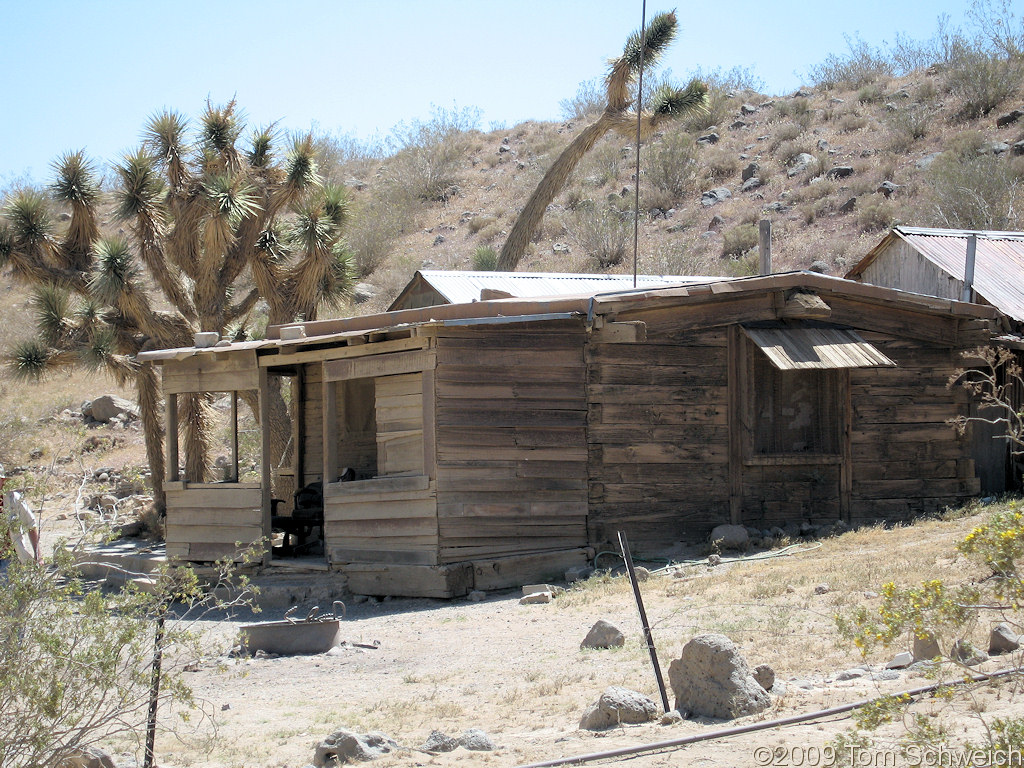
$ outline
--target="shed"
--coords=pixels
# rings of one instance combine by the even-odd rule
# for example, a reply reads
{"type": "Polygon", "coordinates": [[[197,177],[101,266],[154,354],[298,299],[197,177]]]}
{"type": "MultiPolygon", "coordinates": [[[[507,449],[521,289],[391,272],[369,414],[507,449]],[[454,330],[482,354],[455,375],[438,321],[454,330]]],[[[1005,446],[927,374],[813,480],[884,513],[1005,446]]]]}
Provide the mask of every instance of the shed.
{"type": "Polygon", "coordinates": [[[976,231],[910,227],[900,226],[894,228],[859,262],[845,276],[849,279],[934,296],[953,299],[961,299],[965,278],[968,241],[973,234],[977,241],[972,300],[995,307],[1007,321],[1005,330],[1018,330],[1018,324],[1024,323],[1024,232],[976,231]]]}
{"type": "MultiPolygon", "coordinates": [[[[946,422],[967,410],[967,393],[944,386],[962,351],[988,339],[992,309],[804,272],[739,279],[714,278],[681,286],[570,297],[480,301],[271,328],[263,341],[144,353],[141,358],[162,364],[168,416],[167,548],[170,556],[201,562],[272,533],[272,490],[283,476],[301,486],[323,482],[325,517],[316,567],[344,571],[353,591],[369,594],[452,596],[553,577],[584,561],[624,529],[638,552],[653,552],[682,540],[696,541],[723,521],[764,528],[807,520],[815,523],[902,520],[962,501],[980,489],[967,443],[946,422]],[[293,450],[288,466],[273,467],[264,458],[259,483],[207,483],[180,475],[177,458],[178,398],[187,393],[251,391],[267,424],[274,377],[283,377],[290,391],[293,450]]],[[[268,430],[262,430],[263,457],[268,455],[268,430]]]]}

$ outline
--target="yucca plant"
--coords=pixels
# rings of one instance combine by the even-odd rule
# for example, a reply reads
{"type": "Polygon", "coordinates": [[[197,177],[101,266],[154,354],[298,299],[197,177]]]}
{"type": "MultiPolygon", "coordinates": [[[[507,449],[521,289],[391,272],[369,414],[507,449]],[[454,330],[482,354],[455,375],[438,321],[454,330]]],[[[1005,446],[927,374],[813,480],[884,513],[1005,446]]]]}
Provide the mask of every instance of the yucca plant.
{"type": "MultiPolygon", "coordinates": [[[[353,284],[353,271],[342,237],[349,211],[344,188],[320,183],[312,136],[297,137],[286,152],[277,151],[282,139],[272,127],[254,130],[248,147],[239,147],[245,127],[234,100],[225,105],[207,104],[191,139],[188,120],[177,112],[163,111],[147,121],[141,146],[123,157],[114,167],[113,211],[126,233],[122,236],[101,236],[98,212],[101,196],[97,169],[80,151],[57,159],[49,197],[26,189],[5,200],[0,221],[0,268],[9,267],[14,277],[36,288],[33,304],[39,336],[16,345],[8,355],[13,372],[22,379],[38,378],[51,370],[76,365],[111,373],[119,382],[136,384],[146,439],[147,452],[158,501],[162,501],[163,429],[158,376],[151,365],[141,365],[133,358],[140,350],[191,345],[195,331],[214,331],[242,339],[260,298],[267,303],[269,324],[315,319],[323,308],[335,308],[353,284]],[[71,209],[65,230],[57,231],[51,206],[55,201],[71,209]]],[[[205,479],[209,465],[210,435],[205,397],[184,396],[181,404],[188,478],[205,479]]],[[[280,462],[287,442],[287,410],[279,391],[272,394],[271,461],[280,462]]]]}
{"type": "Polygon", "coordinates": [[[639,117],[630,109],[634,84],[640,74],[656,66],[661,56],[675,38],[677,27],[675,11],[657,15],[642,33],[635,32],[627,39],[622,55],[613,61],[605,81],[607,103],[600,117],[577,136],[552,164],[522,210],[500,252],[497,268],[503,271],[513,271],[523,256],[533,234],[540,225],[547,207],[555,198],[581,160],[603,136],[612,131],[626,137],[636,137],[639,121],[641,139],[649,138],[662,123],[706,108],[708,86],[694,79],[685,87],[664,86],[657,89],[651,99],[651,104],[639,117]]]}

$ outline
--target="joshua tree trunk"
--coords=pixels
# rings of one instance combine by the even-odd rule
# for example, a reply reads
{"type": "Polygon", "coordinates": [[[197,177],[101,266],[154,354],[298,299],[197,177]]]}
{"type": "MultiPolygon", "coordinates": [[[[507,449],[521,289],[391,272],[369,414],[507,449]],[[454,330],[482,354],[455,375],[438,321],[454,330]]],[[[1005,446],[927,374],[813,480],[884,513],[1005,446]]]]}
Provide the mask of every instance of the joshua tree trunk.
{"type": "Polygon", "coordinates": [[[523,256],[530,240],[542,221],[547,208],[562,188],[570,175],[583,157],[613,125],[606,112],[593,124],[580,133],[552,164],[522,210],[504,244],[498,258],[497,269],[501,271],[513,271],[523,256]]]}
{"type": "Polygon", "coordinates": [[[163,423],[163,416],[160,411],[160,390],[159,377],[152,363],[146,363],[141,365],[135,379],[148,463],[149,464],[154,501],[157,511],[162,513],[167,508],[163,485],[166,471],[163,442],[165,434],[163,423]]]}

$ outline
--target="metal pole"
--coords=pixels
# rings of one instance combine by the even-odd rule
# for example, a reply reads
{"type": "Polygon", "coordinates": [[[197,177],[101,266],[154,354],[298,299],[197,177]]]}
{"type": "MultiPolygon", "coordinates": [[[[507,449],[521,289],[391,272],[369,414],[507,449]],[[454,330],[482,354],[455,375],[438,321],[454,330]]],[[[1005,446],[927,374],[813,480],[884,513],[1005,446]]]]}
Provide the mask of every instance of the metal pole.
{"type": "Polygon", "coordinates": [[[659,663],[653,638],[644,607],[631,555],[625,533],[619,530],[618,535],[620,546],[634,594],[644,633],[644,638],[651,660],[665,712],[670,711],[667,693],[659,663]]]}
{"type": "Polygon", "coordinates": [[[633,275],[633,288],[637,288],[638,251],[639,203],[640,163],[640,152],[642,109],[642,91],[645,47],[644,43],[646,15],[646,0],[642,2],[642,17],[640,35],[641,44],[640,49],[640,66],[638,80],[637,109],[636,157],[635,174],[634,240],[633,275]]]}

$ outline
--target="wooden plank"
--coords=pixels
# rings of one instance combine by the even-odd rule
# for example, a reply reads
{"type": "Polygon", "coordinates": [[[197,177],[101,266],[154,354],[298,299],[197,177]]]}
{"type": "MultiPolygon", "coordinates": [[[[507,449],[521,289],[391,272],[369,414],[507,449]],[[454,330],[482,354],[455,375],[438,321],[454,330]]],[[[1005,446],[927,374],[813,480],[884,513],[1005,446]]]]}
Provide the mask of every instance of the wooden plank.
{"type": "Polygon", "coordinates": [[[236,546],[232,543],[227,544],[223,543],[194,542],[187,545],[187,554],[184,559],[194,562],[212,562],[230,557],[236,562],[241,562],[241,557],[236,546]]]}
{"type": "MultiPolygon", "coordinates": [[[[490,459],[498,461],[509,460],[533,460],[544,461],[576,459],[584,462],[588,456],[585,446],[572,446],[567,448],[547,447],[491,447],[486,449],[486,454],[490,459]]],[[[482,449],[478,446],[463,446],[459,445],[451,446],[441,444],[438,448],[438,461],[442,463],[450,461],[459,462],[481,458],[482,449]]]]}
{"type": "MultiPolygon", "coordinates": [[[[469,382],[478,382],[485,384],[512,382],[522,379],[524,387],[531,384],[512,363],[505,365],[495,365],[473,364],[470,358],[462,364],[447,363],[437,368],[435,376],[439,384],[438,392],[444,388],[440,385],[457,385],[469,382]]],[[[582,384],[586,379],[586,367],[582,364],[564,364],[554,360],[550,366],[530,366],[532,380],[549,384],[582,384]]]]}
{"type": "MultiPolygon", "coordinates": [[[[327,548],[330,563],[404,564],[436,565],[440,562],[437,550],[413,550],[368,548],[363,549],[336,545],[327,548]]],[[[415,586],[410,584],[402,587],[392,587],[389,592],[375,594],[399,594],[416,596],[415,586]]],[[[347,587],[359,594],[373,594],[357,580],[354,584],[351,576],[347,587]]]]}
{"type": "Polygon", "coordinates": [[[324,381],[340,381],[361,378],[369,378],[418,372],[434,368],[436,363],[435,353],[430,350],[415,350],[347,359],[329,360],[324,363],[324,381]]]}
{"type": "Polygon", "coordinates": [[[356,503],[348,503],[338,504],[327,502],[325,509],[325,520],[328,524],[339,521],[377,520],[384,517],[388,519],[429,518],[436,521],[437,513],[436,499],[411,498],[395,500],[406,502],[401,504],[391,503],[386,506],[373,502],[360,504],[356,503]]]}
{"type": "Polygon", "coordinates": [[[357,594],[380,596],[397,595],[445,599],[464,596],[473,588],[473,573],[468,564],[426,567],[422,566],[398,564],[387,566],[350,565],[343,569],[347,576],[349,589],[357,594]]]}
{"type": "Polygon", "coordinates": [[[404,498],[403,494],[414,492],[424,491],[430,488],[430,478],[424,475],[390,478],[378,478],[351,482],[333,483],[324,486],[324,495],[327,500],[354,498],[362,498],[372,500],[385,500],[393,495],[399,498],[404,498]]]}
{"type": "Polygon", "coordinates": [[[211,511],[205,508],[193,508],[185,507],[168,509],[167,521],[169,526],[182,527],[207,525],[221,527],[228,527],[241,525],[248,526],[261,526],[261,511],[258,506],[246,509],[222,510],[211,511]]]}
{"type": "Polygon", "coordinates": [[[280,348],[278,354],[264,354],[259,357],[259,366],[267,366],[305,364],[318,364],[329,359],[342,359],[424,348],[428,345],[428,340],[421,337],[410,337],[366,343],[364,337],[360,336],[337,342],[337,345],[318,349],[304,349],[300,347],[280,348]],[[350,344],[345,347],[345,340],[350,344]]]}
{"type": "Polygon", "coordinates": [[[259,383],[258,371],[255,367],[250,370],[203,373],[192,373],[177,375],[165,373],[163,379],[163,389],[165,394],[180,393],[226,392],[258,389],[259,383]]]}
{"type": "Polygon", "coordinates": [[[538,583],[557,578],[564,578],[565,571],[571,567],[587,565],[589,553],[586,549],[579,548],[563,552],[550,552],[491,560],[474,562],[472,566],[473,584],[476,589],[485,590],[501,589],[529,582],[538,583]]]}
{"type": "Polygon", "coordinates": [[[436,435],[436,405],[435,372],[432,370],[422,373],[422,412],[423,470],[426,475],[432,478],[437,476],[436,435]]]}
{"type": "Polygon", "coordinates": [[[179,543],[190,543],[194,542],[232,544],[238,542],[249,544],[261,538],[262,531],[259,525],[239,526],[216,526],[212,525],[190,526],[180,526],[168,525],[165,538],[166,542],[179,543]]]}
{"type": "Polygon", "coordinates": [[[322,395],[322,414],[323,476],[325,483],[325,490],[337,479],[339,471],[338,464],[338,428],[337,391],[339,386],[335,381],[325,382],[321,385],[322,395]]]}
{"type": "Polygon", "coordinates": [[[212,373],[226,373],[252,370],[256,365],[256,350],[233,350],[231,351],[203,352],[178,360],[164,362],[164,371],[173,375],[200,375],[212,373]]]}
{"type": "Polygon", "coordinates": [[[485,407],[449,407],[445,401],[440,401],[437,410],[437,428],[463,426],[469,423],[476,427],[499,428],[538,427],[544,426],[563,427],[583,426],[586,422],[586,409],[531,409],[519,410],[505,409],[493,403],[485,407]]]}
{"type": "Polygon", "coordinates": [[[253,509],[261,507],[262,495],[260,489],[250,489],[240,488],[233,484],[224,484],[224,488],[212,488],[208,487],[195,489],[190,487],[179,491],[173,490],[166,492],[168,508],[186,507],[191,508],[220,509],[253,509]]]}
{"type": "MultiPolygon", "coordinates": [[[[437,541],[438,527],[436,517],[429,512],[435,507],[431,500],[422,500],[401,505],[403,509],[416,509],[420,514],[413,517],[403,517],[384,515],[384,519],[373,519],[365,516],[370,511],[363,506],[361,519],[351,519],[333,515],[337,508],[332,509],[331,526],[329,540],[340,539],[347,542],[371,538],[380,539],[381,548],[388,548],[391,542],[400,540],[404,537],[421,537],[426,546],[437,541]]],[[[356,514],[361,510],[355,509],[356,514]]]]}

